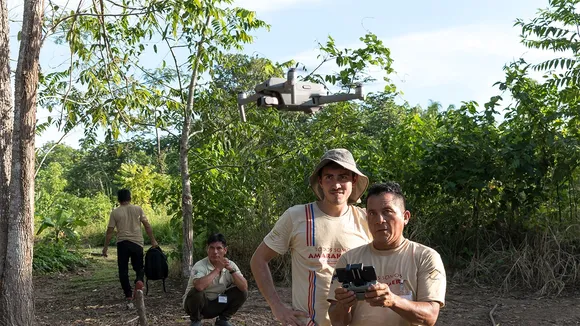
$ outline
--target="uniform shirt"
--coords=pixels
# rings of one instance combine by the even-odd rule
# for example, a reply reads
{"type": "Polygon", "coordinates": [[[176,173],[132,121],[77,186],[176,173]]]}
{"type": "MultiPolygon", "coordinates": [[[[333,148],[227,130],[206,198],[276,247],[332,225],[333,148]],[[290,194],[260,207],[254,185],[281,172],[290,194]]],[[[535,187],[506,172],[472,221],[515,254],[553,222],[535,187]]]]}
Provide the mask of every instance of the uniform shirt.
{"type": "Polygon", "coordinates": [[[126,205],[122,205],[114,209],[110,214],[108,227],[117,227],[117,242],[127,240],[135,243],[143,247],[144,241],[140,223],[148,221],[146,216],[141,207],[135,205],[130,204],[126,205]]]}
{"type": "MultiPolygon", "coordinates": [[[[223,268],[218,277],[215,277],[211,284],[204,290],[206,297],[210,300],[215,300],[218,296],[226,291],[233,283],[233,275],[227,269],[223,268]]],[[[189,279],[182,303],[185,304],[185,300],[189,291],[194,287],[194,281],[211,273],[215,268],[210,261],[208,257],[207,257],[195,263],[191,270],[189,279]]],[[[243,275],[238,267],[233,261],[229,260],[229,263],[233,270],[243,275]]]]}
{"type": "Polygon", "coordinates": [[[281,255],[290,250],[292,258],[292,303],[293,309],[308,313],[309,317],[302,322],[309,326],[313,325],[330,326],[328,311],[330,304],[327,300],[328,291],[336,263],[343,253],[350,249],[366,244],[371,239],[364,210],[358,207],[350,206],[345,214],[339,217],[331,217],[322,212],[316,203],[311,203],[304,205],[295,205],[284,212],[268,235],[263,239],[266,245],[281,255]]]}
{"type": "MultiPolygon", "coordinates": [[[[351,250],[344,254],[337,263],[336,268],[344,268],[348,264],[354,264],[363,263],[363,266],[374,266],[378,282],[389,285],[390,291],[399,296],[412,301],[428,302],[433,301],[440,303],[441,308],[445,305],[446,276],[442,260],[436,251],[424,245],[405,239],[399,247],[389,250],[376,250],[372,243],[351,250]]],[[[364,301],[358,301],[352,309],[352,319],[351,326],[369,325],[406,326],[412,325],[391,309],[380,307],[373,307],[364,301]]],[[[337,279],[333,279],[328,296],[328,300],[335,300],[335,289],[343,285],[337,279]]]]}

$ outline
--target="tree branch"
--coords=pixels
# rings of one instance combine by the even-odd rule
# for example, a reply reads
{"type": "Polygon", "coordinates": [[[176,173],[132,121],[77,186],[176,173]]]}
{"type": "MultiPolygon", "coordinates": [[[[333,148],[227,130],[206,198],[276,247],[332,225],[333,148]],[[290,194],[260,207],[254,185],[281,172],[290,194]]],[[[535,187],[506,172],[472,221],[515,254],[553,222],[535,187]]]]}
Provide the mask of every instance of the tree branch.
{"type": "Polygon", "coordinates": [[[240,165],[230,165],[232,164],[219,165],[202,169],[196,170],[191,172],[192,174],[197,173],[203,172],[215,169],[228,168],[246,168],[255,167],[264,163],[266,163],[273,160],[288,154],[294,151],[297,151],[297,149],[293,149],[293,150],[286,151],[285,153],[279,154],[272,157],[268,158],[265,159],[252,164],[240,165]]]}

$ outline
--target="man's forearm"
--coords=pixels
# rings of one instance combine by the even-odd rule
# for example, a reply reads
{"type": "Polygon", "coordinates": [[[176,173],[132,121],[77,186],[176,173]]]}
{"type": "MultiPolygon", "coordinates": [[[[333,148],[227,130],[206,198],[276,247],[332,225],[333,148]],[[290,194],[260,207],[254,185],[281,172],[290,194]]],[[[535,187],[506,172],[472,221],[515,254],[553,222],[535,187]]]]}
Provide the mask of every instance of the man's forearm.
{"type": "Polygon", "coordinates": [[[276,291],[269,267],[268,262],[261,258],[253,256],[251,260],[251,270],[257,285],[260,291],[270,306],[270,307],[277,306],[281,305],[282,303],[276,291]]]}
{"type": "Polygon", "coordinates": [[[209,274],[194,281],[194,286],[196,290],[200,291],[204,291],[220,273],[220,270],[216,269],[213,269],[209,274]]]}
{"type": "Polygon", "coordinates": [[[112,229],[108,228],[106,232],[106,239],[105,237],[104,247],[108,247],[113,235],[114,231],[114,229],[112,229]]]}
{"type": "Polygon", "coordinates": [[[156,242],[155,237],[154,237],[152,229],[150,225],[146,225],[145,228],[147,234],[152,244],[156,242]]]}
{"type": "Polygon", "coordinates": [[[394,301],[394,305],[391,309],[408,321],[414,324],[428,325],[429,326],[435,325],[439,312],[439,303],[435,302],[420,302],[410,301],[403,298],[399,297],[394,301]]]}
{"type": "Polygon", "coordinates": [[[247,291],[248,289],[247,281],[242,275],[239,271],[232,274],[233,280],[234,283],[239,290],[243,291],[247,291]]]}
{"type": "Polygon", "coordinates": [[[341,326],[345,326],[349,325],[352,319],[351,308],[346,308],[342,306],[336,302],[332,302],[328,312],[332,325],[341,326]]]}

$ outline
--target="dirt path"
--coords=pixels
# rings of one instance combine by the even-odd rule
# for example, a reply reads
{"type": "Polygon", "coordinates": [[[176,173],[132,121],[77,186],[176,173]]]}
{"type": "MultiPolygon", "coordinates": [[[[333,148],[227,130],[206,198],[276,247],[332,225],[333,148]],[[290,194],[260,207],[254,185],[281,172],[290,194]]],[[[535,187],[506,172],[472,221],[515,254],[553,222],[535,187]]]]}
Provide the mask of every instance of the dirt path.
{"type": "MultiPolygon", "coordinates": [[[[111,256],[107,259],[93,258],[94,263],[87,268],[74,273],[45,277],[35,277],[36,300],[35,304],[39,325],[137,325],[136,321],[127,323],[137,316],[135,309],[127,309],[117,278],[116,269],[116,257],[111,256]]],[[[496,323],[502,326],[507,325],[580,325],[580,305],[577,294],[554,299],[538,298],[531,295],[515,295],[498,297],[491,290],[462,286],[449,285],[447,296],[447,305],[441,312],[437,325],[490,325],[489,312],[497,304],[493,315],[496,323]]],[[[158,326],[181,325],[189,325],[188,319],[181,307],[181,299],[185,284],[178,280],[168,279],[166,283],[167,294],[163,292],[162,281],[149,281],[149,295],[145,298],[149,324],[158,326]]],[[[248,301],[233,320],[235,325],[280,325],[273,318],[269,308],[260,294],[255,288],[251,288],[248,301]]],[[[281,297],[289,303],[291,297],[290,288],[280,288],[281,297]]],[[[205,325],[214,325],[209,320],[205,325]]]]}

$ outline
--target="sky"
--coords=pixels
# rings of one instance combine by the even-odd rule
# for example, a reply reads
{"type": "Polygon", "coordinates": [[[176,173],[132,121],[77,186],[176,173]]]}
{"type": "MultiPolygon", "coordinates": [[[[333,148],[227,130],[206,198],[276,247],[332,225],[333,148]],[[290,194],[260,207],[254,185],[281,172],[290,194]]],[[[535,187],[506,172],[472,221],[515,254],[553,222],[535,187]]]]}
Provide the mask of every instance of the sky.
{"type": "MultiPolygon", "coordinates": [[[[236,0],[235,5],[256,11],[257,17],[272,25],[269,31],[263,30],[254,32],[255,42],[246,46],[244,52],[248,54],[255,54],[280,62],[293,59],[313,69],[318,62],[317,42],[325,43],[329,35],[334,38],[339,48],[354,47],[361,44],[359,38],[368,32],[376,34],[390,50],[395,72],[390,78],[403,94],[399,100],[425,107],[432,101],[439,102],[444,108],[452,104],[458,106],[464,101],[474,100],[482,106],[492,96],[501,94],[494,83],[504,79],[503,66],[521,57],[530,62],[538,62],[556,56],[551,52],[527,49],[521,43],[519,27],[512,26],[517,18],[528,20],[536,16],[538,9],[547,7],[549,0],[490,0],[486,1],[462,0],[440,0],[436,1],[420,0],[393,1],[389,0],[361,0],[356,2],[343,0],[236,0]]],[[[54,45],[46,43],[41,53],[41,64],[46,71],[58,58],[58,51],[54,45]]],[[[59,139],[62,135],[52,128],[37,138],[37,147],[47,141],[59,139]]],[[[64,139],[65,143],[77,148],[83,130],[76,130],[64,139]]],[[[11,24],[11,55],[14,59],[17,53],[16,36],[17,23],[11,24]]],[[[11,18],[18,16],[21,0],[8,0],[11,18]]],[[[384,86],[384,82],[365,86],[365,92],[381,90],[384,86]]],[[[39,123],[45,121],[49,113],[41,108],[38,114],[39,123]]],[[[331,64],[323,72],[333,71],[331,64]]]]}

